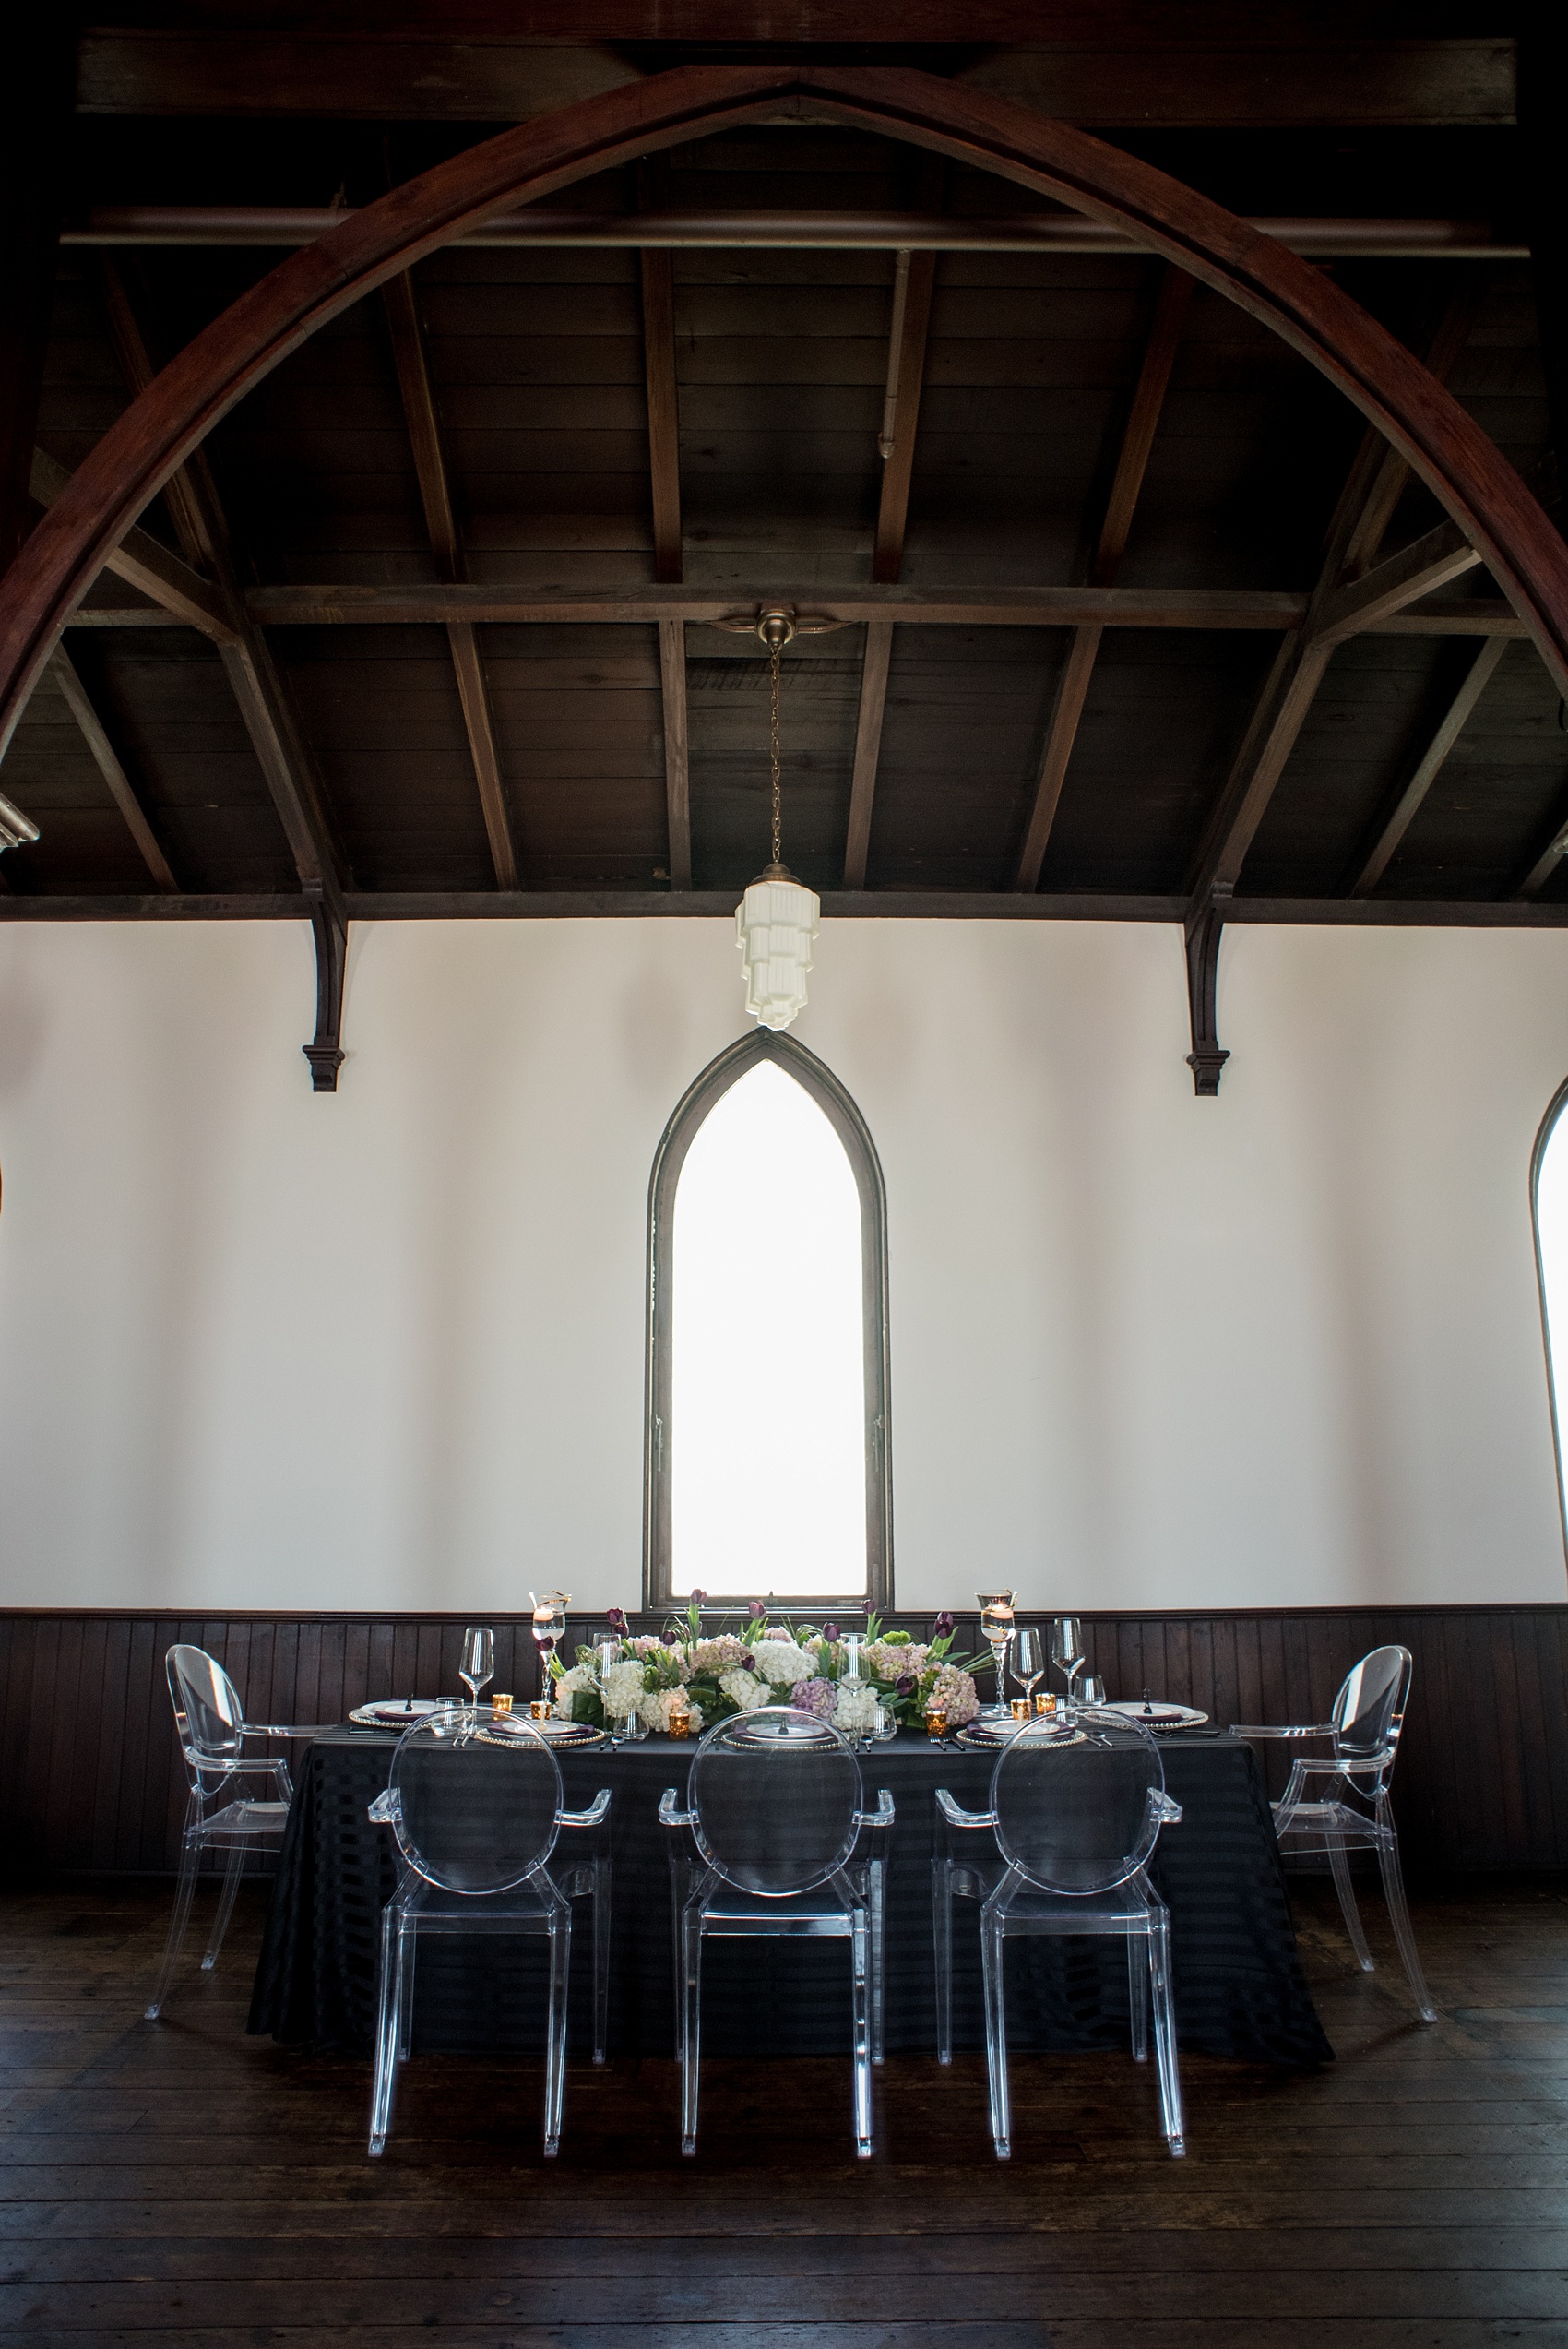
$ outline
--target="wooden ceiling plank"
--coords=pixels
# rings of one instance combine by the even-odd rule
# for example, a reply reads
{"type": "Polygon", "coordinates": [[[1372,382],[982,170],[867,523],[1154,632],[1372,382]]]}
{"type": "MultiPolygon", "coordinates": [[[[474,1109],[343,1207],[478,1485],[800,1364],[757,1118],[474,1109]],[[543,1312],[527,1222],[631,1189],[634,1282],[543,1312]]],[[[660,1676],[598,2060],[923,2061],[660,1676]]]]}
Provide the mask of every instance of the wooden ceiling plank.
{"type": "Polygon", "coordinates": [[[1473,711],[1508,646],[1506,638],[1495,638],[1484,642],[1350,886],[1348,894],[1354,898],[1368,897],[1375,888],[1473,711]]]}
{"type": "MultiPolygon", "coordinates": [[[[399,390],[431,549],[450,584],[467,579],[467,560],[454,501],[416,287],[410,271],[390,278],[382,290],[399,390]]],[[[518,864],[509,807],[502,772],[486,674],[473,620],[453,615],[445,624],[467,740],[498,888],[513,890],[519,887],[518,864]]]]}
{"type": "MultiPolygon", "coordinates": [[[[1377,518],[1391,519],[1407,478],[1404,460],[1370,427],[1363,436],[1330,525],[1323,563],[1298,638],[1283,642],[1257,701],[1241,746],[1201,841],[1191,888],[1189,930],[1214,900],[1231,899],[1248,852],[1307,715],[1336,642],[1405,614],[1413,602],[1479,559],[1451,521],[1372,571],[1382,542],[1377,518]],[[1363,568],[1360,578],[1345,583],[1352,548],[1363,568]]],[[[1451,302],[1426,357],[1429,372],[1449,373],[1462,352],[1474,322],[1476,301],[1465,288],[1451,302]]]]}
{"type": "MultiPolygon", "coordinates": [[[[1162,272],[1155,311],[1130,406],[1096,549],[1089,568],[1090,585],[1111,587],[1126,546],[1194,283],[1185,272],[1168,266],[1162,272]]],[[[1014,887],[1025,891],[1037,888],[1103,633],[1099,625],[1078,626],[1055,692],[1031,810],[1014,887]]]]}
{"type": "MultiPolygon", "coordinates": [[[[340,921],[346,865],[329,817],[323,791],[285,688],[260,627],[247,612],[238,588],[231,531],[204,451],[174,471],[181,487],[169,503],[172,519],[188,562],[209,561],[216,572],[213,589],[232,632],[219,640],[220,660],[283,829],[302,885],[318,885],[331,901],[334,919],[340,921]]],[[[100,263],[106,317],[123,374],[134,396],[145,392],[156,373],[125,285],[111,262],[100,263]]]]}
{"type": "MultiPolygon", "coordinates": [[[[660,582],[680,582],[683,576],[683,562],[673,261],[671,250],[647,248],[640,252],[641,308],[654,554],[654,576],[660,582]]],[[[645,213],[666,207],[670,193],[669,160],[660,153],[642,160],[636,173],[638,213],[645,213]]]]}
{"type": "Polygon", "coordinates": [[[83,739],[160,892],[177,893],[180,887],[144,811],[138,796],[102,723],[83,682],[63,645],[53,654],[49,673],[74,717],[83,739]]]}
{"type": "MultiPolygon", "coordinates": [[[[148,597],[176,624],[194,626],[216,642],[234,641],[241,625],[223,591],[138,526],[134,526],[108,560],[106,568],[148,597]]],[[[53,503],[72,478],[70,472],[41,448],[33,448],[29,492],[36,503],[46,507],[53,503]]],[[[77,621],[92,625],[92,614],[77,613],[77,621]]]]}
{"type": "Polygon", "coordinates": [[[873,619],[867,624],[859,702],[843,881],[845,890],[864,888],[893,638],[893,622],[873,619]]]}
{"type": "Polygon", "coordinates": [[[896,301],[884,412],[893,427],[885,452],[873,561],[873,581],[885,584],[897,582],[901,574],[936,269],[936,256],[927,251],[899,256],[895,273],[903,292],[901,304],[896,301]]]}
{"type": "Polygon", "coordinates": [[[659,621],[662,703],[670,886],[674,892],[691,891],[692,880],[689,775],[689,737],[684,623],[677,618],[659,621]]]}
{"type": "MultiPolygon", "coordinates": [[[[1239,30],[1233,15],[1203,34],[1185,26],[1151,40],[1146,14],[1131,21],[1083,17],[1042,43],[1038,11],[902,6],[872,18],[852,6],[813,10],[813,36],[823,44],[950,45],[963,80],[1063,120],[1104,128],[1505,125],[1515,119],[1515,42],[1506,36],[1381,38],[1344,27],[1303,40],[1299,28],[1239,30]]],[[[79,42],[76,106],[80,113],[519,122],[636,76],[621,44],[685,42],[737,46],[734,0],[671,9],[660,0],[632,6],[529,10],[529,39],[492,25],[467,37],[456,25],[335,37],[322,25],[308,32],[223,26],[201,30],[94,25],[79,42]]]]}

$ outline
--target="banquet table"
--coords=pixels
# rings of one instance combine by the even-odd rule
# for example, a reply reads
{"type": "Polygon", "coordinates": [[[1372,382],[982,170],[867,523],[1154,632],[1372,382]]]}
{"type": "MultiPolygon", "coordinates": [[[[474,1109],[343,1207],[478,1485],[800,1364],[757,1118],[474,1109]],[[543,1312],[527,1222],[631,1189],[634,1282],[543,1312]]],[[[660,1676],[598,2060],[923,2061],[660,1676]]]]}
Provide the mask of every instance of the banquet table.
{"type": "MultiPolygon", "coordinates": [[[[1183,2049],[1307,2069],[1333,2058],[1303,1978],[1272,1819],[1255,1755],[1243,1742],[1210,1730],[1162,1740],[1168,1790],[1183,1807],[1183,1822],[1164,1830],[1149,1872],[1171,1913],[1178,2041],[1183,2049]]],[[[398,1858],[391,1832],[370,1824],[367,1807],[386,1784],[396,1736],[344,1727],[321,1733],[305,1757],[279,1860],[247,2028],[286,2042],[363,2055],[372,2047],[380,1909],[395,1889],[398,1858]]],[[[674,2049],[668,1831],[655,1817],[661,1790],[684,1787],[693,1747],[652,1736],[641,1743],[561,1753],[566,1805],[584,1807],[600,1786],[611,1788],[613,1909],[610,2033],[612,2056],[671,2057],[674,2049]]],[[[868,1807],[885,1786],[897,1807],[887,1839],[886,2046],[891,2054],[935,2047],[930,1866],[938,1785],[968,1808],[986,1809],[994,1756],[904,1734],[861,1755],[868,1807]]],[[[710,1942],[704,1954],[704,2048],[716,2054],[847,2052],[850,2042],[848,1962],[843,1941],[763,1940],[710,1942]]],[[[542,2045],[544,1954],[539,1938],[441,1938],[421,1950],[414,2029],[415,2050],[537,2050],[542,2045]]],[[[1122,1944],[1022,1938],[1008,1945],[1009,2038],[1016,2049],[1066,2051],[1127,2045],[1127,1976],[1122,1944]]],[[[960,1900],[955,1918],[955,2047],[983,2048],[977,1903],[960,1900]]],[[[590,2011],[588,1907],[575,1903],[571,2000],[572,2052],[587,2053],[590,2011]]]]}
{"type": "MultiPolygon", "coordinates": [[[[1181,1826],[1165,1830],[1149,1872],[1170,1911],[1178,2039],[1187,2050],[1305,2068],[1335,2057],[1302,1976],[1282,1866],[1255,1754],[1231,1735],[1191,1731],[1161,1742],[1168,1789],[1184,1809],[1181,1826]]],[[[396,1735],[343,1728],[323,1730],[306,1752],[279,1859],[248,2026],[291,2043],[366,2056],[371,2050],[380,1910],[397,1884],[396,1842],[365,1815],[387,1782],[396,1735]]],[[[663,1788],[684,1789],[693,1747],[650,1738],[560,1755],[567,1806],[586,1806],[600,1788],[611,1788],[611,1849],[614,1862],[610,2052],[616,2057],[673,2054],[668,1833],[655,1817],[663,1788]]],[[[986,1808],[995,1757],[905,1733],[861,1755],[868,1804],[885,1787],[897,1809],[887,1847],[887,2052],[935,2048],[930,1871],[939,1784],[969,1808],[986,1808]]],[[[844,1943],[723,1939],[705,1949],[701,2036],[711,2053],[839,2053],[849,2046],[849,1991],[844,1943]]],[[[422,1948],[413,2030],[414,2048],[538,2048],[542,2042],[544,1958],[538,1940],[442,1938],[422,1948]]],[[[1009,2038],[1016,2048],[1097,2048],[1127,2045],[1127,1967],[1119,1944],[1029,1939],[1009,1943],[1009,2038]]],[[[983,2047],[977,1902],[959,1901],[953,1953],[953,2045],[983,2047]]],[[[576,1902],[569,2012],[573,2051],[585,2051],[589,2022],[589,1909],[576,1902]]]]}

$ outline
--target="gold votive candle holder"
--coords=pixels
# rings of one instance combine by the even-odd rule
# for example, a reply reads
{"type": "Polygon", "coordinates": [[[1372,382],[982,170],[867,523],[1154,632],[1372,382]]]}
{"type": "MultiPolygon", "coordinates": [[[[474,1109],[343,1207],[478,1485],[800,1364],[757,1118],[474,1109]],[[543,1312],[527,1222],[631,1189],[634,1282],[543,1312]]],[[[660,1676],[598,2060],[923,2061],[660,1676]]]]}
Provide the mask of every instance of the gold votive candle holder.
{"type": "Polygon", "coordinates": [[[1053,1693],[1039,1692],[1034,1696],[1034,1710],[1037,1716],[1048,1717],[1053,1714],[1057,1709],[1057,1699],[1053,1693]]]}
{"type": "Polygon", "coordinates": [[[1028,1696],[1010,1700],[1010,1708],[1012,1716],[1015,1721],[1021,1723],[1027,1722],[1031,1716],[1031,1705],[1028,1696]]]}
{"type": "Polygon", "coordinates": [[[496,1692],[492,1695],[491,1702],[493,1712],[498,1715],[510,1715],[513,1706],[513,1697],[511,1693],[496,1692]]]}
{"type": "Polygon", "coordinates": [[[677,1710],[671,1709],[668,1717],[668,1734],[672,1740],[683,1741],[689,1738],[692,1720],[689,1709],[677,1710]]]}
{"type": "Polygon", "coordinates": [[[944,1708],[934,1707],[927,1710],[925,1716],[925,1723],[928,1735],[940,1738],[945,1736],[947,1729],[947,1713],[944,1708]]]}
{"type": "Polygon", "coordinates": [[[548,1721],[552,1716],[552,1706],[550,1699],[537,1698],[529,1701],[529,1711],[531,1719],[537,1722],[548,1721]]]}

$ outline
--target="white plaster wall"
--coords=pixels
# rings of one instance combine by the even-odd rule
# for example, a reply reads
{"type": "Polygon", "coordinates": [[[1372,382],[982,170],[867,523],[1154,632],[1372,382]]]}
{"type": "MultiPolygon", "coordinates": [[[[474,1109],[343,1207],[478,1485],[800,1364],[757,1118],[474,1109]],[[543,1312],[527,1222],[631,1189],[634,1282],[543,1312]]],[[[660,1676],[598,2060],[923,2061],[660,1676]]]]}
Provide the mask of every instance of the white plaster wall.
{"type": "MultiPolygon", "coordinates": [[[[890,1205],[897,1588],[907,1605],[966,1600],[983,1576],[1011,1574],[1029,1604],[1161,1607],[1567,1598],[1530,1229],[1526,1174],[1536,1126],[1568,1066],[1568,935],[1539,933],[1232,929],[1222,950],[1220,1032],[1234,1053],[1218,1103],[1192,1097],[1180,934],[1133,925],[849,922],[826,929],[801,1034],[854,1091],[882,1152],[890,1205]]],[[[302,1054],[315,988],[303,924],[6,924],[0,928],[0,1602],[32,1604],[509,1609],[543,1576],[593,1605],[638,1596],[646,1188],[659,1132],[684,1084],[743,1024],[731,925],[660,920],[378,924],[353,936],[340,1094],[314,1098],[302,1054]]]]}

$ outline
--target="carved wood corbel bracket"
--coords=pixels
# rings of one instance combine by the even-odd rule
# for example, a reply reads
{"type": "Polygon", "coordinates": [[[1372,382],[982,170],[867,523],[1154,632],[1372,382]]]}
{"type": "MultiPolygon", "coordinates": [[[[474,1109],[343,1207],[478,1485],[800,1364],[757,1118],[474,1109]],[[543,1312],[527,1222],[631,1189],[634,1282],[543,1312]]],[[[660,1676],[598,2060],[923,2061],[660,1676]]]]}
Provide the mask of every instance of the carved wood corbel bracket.
{"type": "Polygon", "coordinates": [[[318,880],[303,884],[311,920],[315,950],[317,988],[316,1024],[313,1042],[302,1047],[312,1072],[313,1091],[318,1093],[336,1093],[339,1071],[345,1057],[340,1043],[348,928],[347,914],[339,896],[318,880]]]}
{"type": "Polygon", "coordinates": [[[1195,915],[1190,915],[1184,926],[1192,1048],[1186,1060],[1193,1072],[1195,1096],[1202,1098],[1218,1096],[1222,1069],[1230,1055],[1218,1040],[1216,998],[1218,958],[1224,924],[1224,905],[1213,900],[1195,915]]]}

